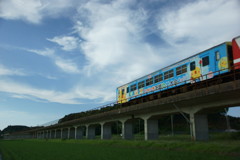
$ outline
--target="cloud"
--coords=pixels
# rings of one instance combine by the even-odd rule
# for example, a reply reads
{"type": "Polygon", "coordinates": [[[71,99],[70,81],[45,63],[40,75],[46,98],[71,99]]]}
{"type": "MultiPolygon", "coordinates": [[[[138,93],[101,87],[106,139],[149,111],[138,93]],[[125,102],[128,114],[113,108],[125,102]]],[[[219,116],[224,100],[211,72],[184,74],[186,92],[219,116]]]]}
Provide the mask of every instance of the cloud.
{"type": "Polygon", "coordinates": [[[211,45],[215,45],[224,41],[229,40],[235,36],[237,36],[236,33],[239,34],[240,30],[239,26],[240,24],[238,20],[240,17],[239,10],[240,4],[238,0],[233,0],[229,1],[225,0],[200,0],[185,4],[179,8],[174,10],[170,9],[163,14],[159,15],[158,27],[161,33],[161,35],[169,44],[174,45],[180,45],[188,43],[196,46],[203,47],[203,44],[211,45]]]}
{"type": "Polygon", "coordinates": [[[78,46],[80,42],[80,41],[77,37],[69,36],[59,36],[55,37],[51,39],[46,39],[52,42],[56,43],[61,46],[63,50],[68,51],[74,50],[74,49],[78,48],[78,46]]]}
{"type": "Polygon", "coordinates": [[[29,0],[2,0],[0,3],[0,17],[7,19],[23,19],[30,22],[35,23],[39,23],[40,20],[41,22],[42,17],[39,13],[43,8],[44,7],[41,1],[29,0]]]}
{"type": "Polygon", "coordinates": [[[70,59],[64,59],[55,53],[55,50],[47,48],[46,48],[42,50],[29,49],[25,49],[26,51],[37,54],[43,56],[47,57],[53,60],[54,63],[58,68],[66,73],[73,74],[79,73],[80,71],[76,63],[75,63],[70,59]]]}
{"type": "Polygon", "coordinates": [[[61,15],[66,15],[67,11],[71,8],[75,6],[77,2],[73,0],[67,0],[69,1],[63,0],[50,0],[52,1],[44,0],[1,0],[0,3],[0,17],[5,19],[16,20],[23,20],[32,23],[36,24],[41,23],[42,19],[46,17],[57,17],[61,15]]]}
{"type": "MultiPolygon", "coordinates": [[[[93,84],[92,88],[91,86],[84,86],[84,84],[82,84],[74,85],[73,87],[66,91],[59,91],[44,89],[34,87],[27,84],[16,82],[9,79],[0,79],[0,92],[6,93],[10,95],[10,97],[21,99],[28,99],[37,102],[45,103],[47,102],[51,102],[63,104],[83,104],[88,100],[92,100],[99,99],[97,100],[103,103],[109,101],[111,101],[115,96],[116,95],[110,94],[109,89],[104,88],[104,86],[97,86],[97,89],[93,84]]],[[[92,101],[92,103],[97,103],[93,101],[92,101]]]]}
{"type": "Polygon", "coordinates": [[[0,92],[3,92],[11,94],[16,98],[25,98],[34,100],[39,101],[43,101],[60,103],[65,104],[79,104],[81,103],[76,100],[74,99],[79,98],[73,92],[73,94],[70,92],[58,92],[53,90],[39,89],[22,83],[18,83],[10,80],[0,80],[0,92]]]}
{"type": "Polygon", "coordinates": [[[42,56],[50,57],[54,56],[55,52],[53,49],[45,48],[44,50],[40,50],[30,49],[24,49],[27,50],[29,52],[35,53],[42,56]]]}
{"type": "Polygon", "coordinates": [[[54,60],[56,65],[59,68],[63,71],[67,73],[74,73],[72,74],[80,73],[80,71],[76,63],[75,63],[71,60],[67,60],[57,57],[59,58],[55,58],[55,60],[54,60]]]}
{"type": "Polygon", "coordinates": [[[20,76],[24,76],[27,74],[25,73],[19,69],[11,69],[7,68],[4,66],[0,64],[0,76],[11,76],[15,75],[20,76]]]}
{"type": "Polygon", "coordinates": [[[142,33],[143,27],[142,25],[145,24],[145,20],[147,19],[146,15],[143,9],[137,10],[132,10],[130,6],[134,6],[134,2],[124,1],[119,0],[117,1],[112,1],[111,3],[103,4],[96,1],[91,1],[82,5],[78,10],[78,15],[81,17],[77,19],[74,27],[76,31],[82,39],[84,39],[80,46],[82,52],[88,61],[88,65],[84,69],[90,74],[95,74],[92,72],[99,72],[100,69],[103,73],[105,68],[111,67],[112,69],[119,70],[123,72],[127,71],[131,71],[133,73],[142,74],[149,69],[139,70],[134,66],[139,66],[146,65],[146,68],[151,68],[157,58],[159,59],[158,55],[154,53],[154,49],[148,44],[144,42],[142,33]]]}

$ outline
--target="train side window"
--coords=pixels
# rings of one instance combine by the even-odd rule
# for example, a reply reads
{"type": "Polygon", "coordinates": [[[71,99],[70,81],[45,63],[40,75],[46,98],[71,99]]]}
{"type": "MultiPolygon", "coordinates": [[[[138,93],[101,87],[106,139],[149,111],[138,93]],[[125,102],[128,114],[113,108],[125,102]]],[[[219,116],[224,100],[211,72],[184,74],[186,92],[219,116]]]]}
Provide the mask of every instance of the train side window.
{"type": "Polygon", "coordinates": [[[190,71],[195,70],[196,66],[195,62],[196,61],[190,63],[190,71]]]}
{"type": "Polygon", "coordinates": [[[187,65],[186,64],[182,66],[182,73],[186,73],[187,71],[187,65]]]}
{"type": "Polygon", "coordinates": [[[183,65],[181,66],[176,68],[176,74],[179,75],[187,72],[187,65],[183,65]]]}
{"type": "Polygon", "coordinates": [[[153,84],[153,78],[150,78],[146,80],[146,86],[153,84]]]}
{"type": "Polygon", "coordinates": [[[174,74],[173,70],[171,70],[164,73],[164,78],[165,80],[174,76],[174,74]]]}
{"type": "Polygon", "coordinates": [[[216,61],[219,61],[220,59],[220,55],[219,51],[216,51],[215,53],[216,61]]]}
{"type": "Polygon", "coordinates": [[[181,67],[177,67],[176,70],[176,74],[178,75],[182,74],[182,68],[181,67]]]}
{"type": "Polygon", "coordinates": [[[169,76],[168,72],[165,72],[164,74],[164,78],[165,80],[169,78],[169,76]]]}
{"type": "Polygon", "coordinates": [[[163,80],[163,77],[161,73],[160,75],[156,75],[154,78],[155,83],[157,83],[163,80]]]}
{"type": "Polygon", "coordinates": [[[129,93],[129,87],[127,87],[127,93],[129,93]]]}
{"type": "Polygon", "coordinates": [[[209,56],[204,57],[202,58],[202,62],[203,66],[209,65],[209,56]]]}
{"type": "Polygon", "coordinates": [[[135,84],[131,86],[130,89],[131,91],[135,91],[136,89],[136,84],[135,84]]]}
{"type": "Polygon", "coordinates": [[[173,77],[174,75],[174,74],[173,70],[170,70],[169,73],[169,78],[173,77]]]}
{"type": "Polygon", "coordinates": [[[138,89],[140,89],[144,87],[144,81],[142,81],[138,83],[138,89]]]}

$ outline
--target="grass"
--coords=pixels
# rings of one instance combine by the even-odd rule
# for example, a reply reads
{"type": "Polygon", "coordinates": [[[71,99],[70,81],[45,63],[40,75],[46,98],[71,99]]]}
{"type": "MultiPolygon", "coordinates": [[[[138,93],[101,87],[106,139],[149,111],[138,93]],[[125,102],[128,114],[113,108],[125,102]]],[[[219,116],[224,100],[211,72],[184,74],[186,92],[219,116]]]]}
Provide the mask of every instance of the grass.
{"type": "Polygon", "coordinates": [[[217,139],[207,142],[195,142],[185,139],[184,136],[167,136],[155,141],[147,141],[135,140],[131,141],[123,140],[4,140],[0,140],[0,151],[3,157],[3,160],[94,160],[92,159],[101,160],[136,160],[163,160],[167,159],[186,160],[190,159],[199,160],[240,160],[240,140],[234,140],[225,139],[221,140],[217,139]]]}

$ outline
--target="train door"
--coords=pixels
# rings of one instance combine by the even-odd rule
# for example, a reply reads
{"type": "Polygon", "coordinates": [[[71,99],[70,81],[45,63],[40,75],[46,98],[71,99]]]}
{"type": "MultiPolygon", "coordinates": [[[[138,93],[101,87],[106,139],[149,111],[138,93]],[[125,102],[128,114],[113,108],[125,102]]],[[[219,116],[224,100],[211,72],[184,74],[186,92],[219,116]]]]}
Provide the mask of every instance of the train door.
{"type": "Polygon", "coordinates": [[[221,58],[220,51],[215,51],[215,56],[214,54],[215,62],[215,70],[216,72],[221,70],[221,68],[219,68],[219,62],[221,58]]]}
{"type": "Polygon", "coordinates": [[[125,103],[127,101],[127,97],[126,94],[127,90],[126,86],[122,86],[124,87],[119,88],[118,93],[118,102],[121,103],[125,103]]]}
{"type": "Polygon", "coordinates": [[[210,63],[210,58],[211,58],[209,53],[204,53],[206,54],[201,54],[200,56],[200,60],[199,62],[201,70],[200,73],[201,71],[201,79],[204,80],[209,78],[209,72],[213,70],[212,66],[214,65],[210,63]]]}

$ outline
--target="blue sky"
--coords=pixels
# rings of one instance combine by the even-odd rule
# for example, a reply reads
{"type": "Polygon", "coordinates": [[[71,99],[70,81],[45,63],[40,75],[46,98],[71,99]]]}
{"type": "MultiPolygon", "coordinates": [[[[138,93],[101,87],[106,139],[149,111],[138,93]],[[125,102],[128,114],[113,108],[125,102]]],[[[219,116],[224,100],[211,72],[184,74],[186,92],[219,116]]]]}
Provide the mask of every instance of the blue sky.
{"type": "MultiPolygon", "coordinates": [[[[71,0],[0,0],[0,130],[10,125],[23,125],[34,126],[58,119],[67,114],[91,109],[103,104],[115,101],[115,89],[119,86],[141,76],[223,42],[228,41],[240,34],[240,17],[239,10],[240,4],[238,0],[146,0],[83,0],[79,1],[71,0]]],[[[229,115],[240,116],[240,107],[230,110],[229,115]]]]}

